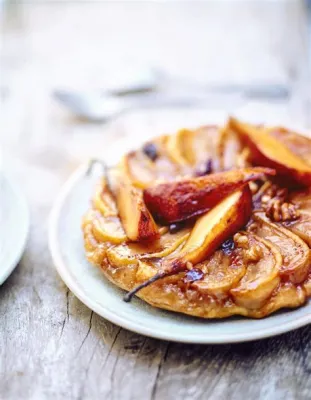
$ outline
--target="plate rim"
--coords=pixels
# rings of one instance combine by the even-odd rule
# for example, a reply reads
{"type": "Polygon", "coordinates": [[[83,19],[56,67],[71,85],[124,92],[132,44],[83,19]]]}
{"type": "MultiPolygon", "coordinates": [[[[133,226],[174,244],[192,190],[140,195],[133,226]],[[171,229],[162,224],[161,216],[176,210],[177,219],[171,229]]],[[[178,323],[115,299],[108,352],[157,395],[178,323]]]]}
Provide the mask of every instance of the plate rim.
{"type": "Polygon", "coordinates": [[[15,198],[18,198],[18,202],[20,207],[23,211],[24,218],[22,223],[24,228],[17,231],[22,232],[20,241],[20,245],[17,251],[15,252],[11,262],[7,268],[5,268],[5,272],[0,274],[0,286],[2,286],[17,266],[21,259],[24,253],[26,248],[30,230],[30,211],[28,202],[26,198],[17,181],[11,177],[8,173],[2,171],[1,177],[7,186],[8,185],[11,189],[12,193],[14,194],[15,198]]]}
{"type": "Polygon", "coordinates": [[[88,167],[88,163],[82,163],[69,177],[63,186],[53,205],[48,222],[48,235],[49,247],[53,262],[61,278],[67,286],[79,300],[92,310],[102,317],[123,328],[152,338],[184,343],[203,344],[222,344],[237,343],[258,340],[278,335],[303,327],[311,322],[311,312],[298,318],[293,315],[293,319],[287,322],[266,328],[258,329],[252,331],[234,334],[234,336],[228,336],[232,333],[222,335],[218,333],[204,338],[200,336],[196,337],[189,337],[181,335],[179,337],[174,334],[155,332],[147,327],[143,327],[113,313],[96,302],[80,289],[79,285],[71,275],[61,255],[59,248],[59,242],[57,238],[57,226],[62,208],[72,190],[79,182],[83,178],[88,167]]]}

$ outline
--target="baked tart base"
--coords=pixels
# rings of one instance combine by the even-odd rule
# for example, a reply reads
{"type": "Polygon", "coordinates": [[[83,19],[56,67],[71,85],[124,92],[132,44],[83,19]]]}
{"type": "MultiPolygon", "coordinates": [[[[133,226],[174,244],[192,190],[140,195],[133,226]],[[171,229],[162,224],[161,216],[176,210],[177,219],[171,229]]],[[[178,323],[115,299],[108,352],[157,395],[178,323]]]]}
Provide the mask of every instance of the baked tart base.
{"type": "Polygon", "coordinates": [[[90,210],[86,213],[82,224],[86,255],[90,262],[100,268],[108,279],[117,286],[127,291],[131,291],[166,268],[172,268],[173,260],[179,260],[179,269],[138,291],[136,295],[152,306],[204,318],[223,318],[235,315],[257,318],[262,318],[282,308],[293,308],[303,305],[311,294],[311,192],[309,188],[311,153],[311,140],[280,127],[265,128],[247,125],[231,119],[225,127],[208,126],[193,130],[182,130],[173,135],[162,136],[123,157],[118,165],[103,178],[96,189],[90,210]],[[212,223],[207,217],[220,203],[238,190],[251,190],[252,209],[247,212],[247,202],[219,228],[221,217],[217,212],[212,223]],[[245,171],[259,166],[276,170],[275,176],[262,175],[257,179],[246,178],[245,171]],[[230,189],[227,171],[233,172],[234,180],[244,170],[243,183],[230,189]],[[253,142],[253,137],[257,132],[262,141],[259,150],[253,142]],[[222,195],[215,200],[212,184],[206,177],[214,178],[215,192],[222,195]],[[200,209],[188,205],[195,200],[200,202],[200,209]],[[279,142],[282,147],[279,156],[274,145],[279,142]],[[288,166],[282,157],[289,154],[288,166]],[[209,229],[213,225],[213,236],[211,241],[209,229]],[[191,251],[185,251],[190,240],[191,251]],[[212,204],[208,210],[201,205],[212,204]],[[236,217],[236,226],[231,222],[236,217]],[[170,196],[166,195],[172,189],[170,196]]]}

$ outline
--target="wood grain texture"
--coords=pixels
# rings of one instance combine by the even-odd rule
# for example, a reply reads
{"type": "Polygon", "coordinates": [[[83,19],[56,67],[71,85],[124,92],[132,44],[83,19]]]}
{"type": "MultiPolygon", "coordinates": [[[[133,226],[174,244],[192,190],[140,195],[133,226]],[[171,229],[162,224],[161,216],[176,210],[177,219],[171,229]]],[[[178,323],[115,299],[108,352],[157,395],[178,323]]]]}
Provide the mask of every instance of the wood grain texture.
{"type": "Polygon", "coordinates": [[[104,69],[129,61],[160,66],[176,76],[192,76],[215,83],[276,82],[288,84],[292,89],[292,97],[283,104],[252,103],[247,110],[288,117],[310,125],[309,86],[306,50],[306,26],[301,1],[269,2],[192,2],[153,3],[133,2],[103,3],[75,3],[13,2],[2,15],[2,30],[4,38],[1,60],[3,71],[3,93],[1,142],[5,149],[7,167],[13,170],[29,199],[32,221],[31,232],[26,251],[17,269],[0,289],[0,399],[133,399],[137,400],[194,399],[310,399],[311,346],[309,327],[271,339],[236,345],[212,346],[186,345],[154,340],[123,330],[93,313],[70,292],[58,277],[49,254],[47,242],[47,217],[55,196],[65,179],[79,163],[135,130],[139,133],[146,123],[156,131],[154,118],[140,113],[107,125],[93,125],[75,119],[52,100],[51,91],[66,84],[96,86],[105,84],[104,69]]]}

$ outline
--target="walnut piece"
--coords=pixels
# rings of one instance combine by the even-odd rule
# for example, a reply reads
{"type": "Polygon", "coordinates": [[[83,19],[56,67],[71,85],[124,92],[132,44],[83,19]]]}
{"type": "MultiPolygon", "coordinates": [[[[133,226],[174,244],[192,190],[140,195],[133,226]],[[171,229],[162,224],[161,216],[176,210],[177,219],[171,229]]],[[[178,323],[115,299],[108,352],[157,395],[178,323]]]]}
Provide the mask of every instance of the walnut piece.
{"type": "Polygon", "coordinates": [[[286,188],[279,188],[278,186],[274,185],[272,185],[265,191],[261,199],[261,202],[263,206],[264,206],[272,200],[279,200],[282,202],[283,202],[287,199],[288,193],[288,189],[286,188]]]}
{"type": "Polygon", "coordinates": [[[262,250],[259,245],[255,244],[250,245],[248,238],[245,234],[239,232],[234,235],[234,241],[237,247],[244,249],[243,254],[243,258],[246,263],[249,262],[255,262],[259,260],[262,256],[262,250]]]}
{"type": "Polygon", "coordinates": [[[279,186],[272,184],[265,189],[262,195],[261,199],[261,203],[262,207],[265,211],[266,216],[270,218],[272,221],[279,222],[289,221],[297,219],[300,215],[297,206],[291,203],[286,201],[288,197],[288,188],[280,188],[279,186]]]}
{"type": "Polygon", "coordinates": [[[254,262],[259,261],[263,254],[262,255],[262,250],[259,245],[253,245],[253,246],[245,251],[244,260],[247,262],[254,262]]]}
{"type": "Polygon", "coordinates": [[[240,247],[246,249],[249,247],[249,242],[247,236],[238,232],[238,233],[235,234],[233,238],[235,243],[237,247],[240,247]]]}
{"type": "Polygon", "coordinates": [[[272,220],[276,222],[280,222],[289,221],[297,219],[300,215],[299,211],[295,205],[291,203],[285,202],[283,202],[279,199],[273,199],[268,202],[268,203],[265,208],[265,212],[267,216],[268,217],[272,220]]]}

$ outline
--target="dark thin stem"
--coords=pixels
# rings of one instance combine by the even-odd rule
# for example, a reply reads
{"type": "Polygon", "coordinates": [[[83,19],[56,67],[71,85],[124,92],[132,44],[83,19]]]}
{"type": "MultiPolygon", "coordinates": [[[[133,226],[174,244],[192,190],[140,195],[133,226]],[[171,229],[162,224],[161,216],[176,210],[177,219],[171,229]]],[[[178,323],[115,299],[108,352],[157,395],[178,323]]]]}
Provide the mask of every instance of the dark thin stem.
{"type": "Polygon", "coordinates": [[[126,302],[130,302],[135,294],[142,289],[159,280],[165,277],[175,274],[179,272],[175,271],[174,272],[170,271],[172,272],[160,272],[155,275],[151,278],[139,285],[126,294],[123,299],[126,302]]]}

